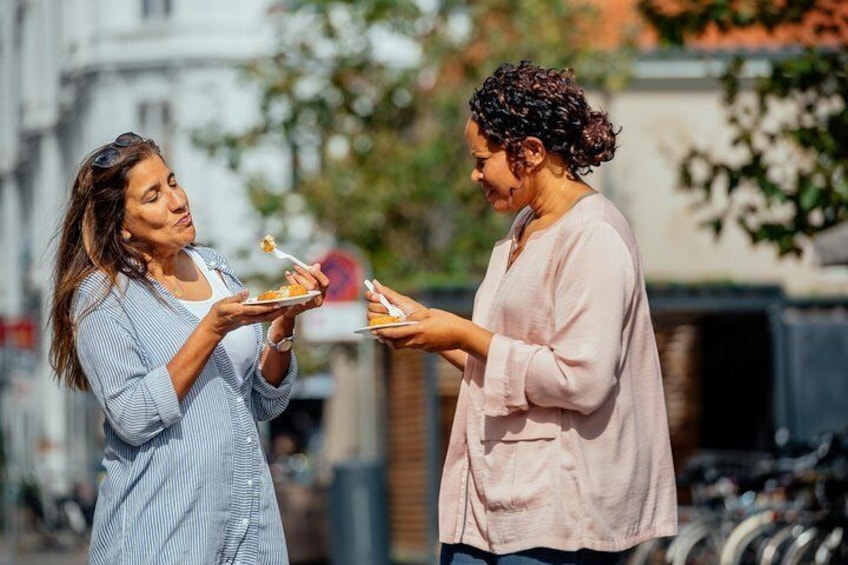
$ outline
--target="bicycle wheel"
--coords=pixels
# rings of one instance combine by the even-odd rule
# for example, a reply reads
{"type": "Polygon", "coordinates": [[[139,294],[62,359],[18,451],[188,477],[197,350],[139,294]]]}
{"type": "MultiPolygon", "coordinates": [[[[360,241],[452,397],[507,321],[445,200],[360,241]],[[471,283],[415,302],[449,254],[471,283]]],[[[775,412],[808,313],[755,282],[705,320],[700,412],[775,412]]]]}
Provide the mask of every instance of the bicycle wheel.
{"type": "Polygon", "coordinates": [[[721,522],[714,520],[707,520],[691,524],[692,527],[678,534],[670,546],[666,556],[666,562],[672,565],[714,565],[718,560],[721,544],[721,538],[720,534],[721,522]]]}
{"type": "Polygon", "coordinates": [[[787,524],[781,528],[771,536],[762,548],[758,557],[758,565],[777,565],[781,563],[782,559],[788,548],[794,541],[797,536],[804,530],[803,526],[796,524],[787,524]]]}
{"type": "Polygon", "coordinates": [[[666,561],[666,552],[672,538],[666,537],[664,538],[654,538],[643,543],[634,548],[630,553],[626,561],[627,565],[665,565],[666,561]]]}
{"type": "Polygon", "coordinates": [[[843,526],[835,527],[823,537],[815,552],[814,556],[816,565],[845,564],[845,538],[843,526]]]}
{"type": "Polygon", "coordinates": [[[817,540],[819,536],[819,529],[813,526],[806,529],[797,536],[788,548],[780,565],[802,565],[814,562],[813,555],[817,547],[817,540]]]}
{"type": "Polygon", "coordinates": [[[738,565],[754,563],[757,552],[756,540],[769,535],[774,530],[777,514],[773,511],[763,511],[747,518],[734,527],[722,547],[719,561],[720,565],[738,565]]]}

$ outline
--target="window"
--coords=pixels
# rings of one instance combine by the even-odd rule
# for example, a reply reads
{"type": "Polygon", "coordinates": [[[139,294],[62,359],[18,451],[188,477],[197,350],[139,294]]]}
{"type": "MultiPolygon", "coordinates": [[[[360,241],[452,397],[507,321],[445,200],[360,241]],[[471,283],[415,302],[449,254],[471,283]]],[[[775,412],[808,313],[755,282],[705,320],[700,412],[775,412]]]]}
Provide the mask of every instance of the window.
{"type": "Polygon", "coordinates": [[[142,15],[143,19],[163,19],[169,16],[172,10],[172,0],[142,0],[142,15]]]}
{"type": "Polygon", "coordinates": [[[158,144],[164,155],[170,154],[170,147],[172,127],[172,112],[169,102],[165,101],[148,101],[138,104],[138,115],[139,133],[144,137],[152,139],[158,144]]]}
{"type": "Polygon", "coordinates": [[[14,51],[20,52],[22,48],[24,28],[26,17],[26,9],[22,2],[16,5],[15,14],[15,21],[13,24],[13,31],[14,51]]]}

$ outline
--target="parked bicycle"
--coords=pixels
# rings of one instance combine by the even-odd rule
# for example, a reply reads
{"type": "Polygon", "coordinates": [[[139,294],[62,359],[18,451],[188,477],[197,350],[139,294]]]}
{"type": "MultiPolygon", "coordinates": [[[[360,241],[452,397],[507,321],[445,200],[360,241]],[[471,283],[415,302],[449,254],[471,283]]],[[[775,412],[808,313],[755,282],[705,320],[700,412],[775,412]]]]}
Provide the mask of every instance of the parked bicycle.
{"type": "Polygon", "coordinates": [[[786,456],[758,453],[706,453],[691,460],[680,477],[680,485],[689,487],[692,494],[692,507],[681,507],[679,533],[676,537],[648,541],[630,551],[628,565],[656,564],[675,565],[718,564],[723,565],[755,565],[848,564],[848,443],[844,434],[826,434],[819,443],[800,455],[786,456]]]}
{"type": "Polygon", "coordinates": [[[37,532],[43,537],[46,546],[61,549],[77,547],[86,543],[88,539],[93,515],[94,501],[86,498],[78,484],[70,494],[57,496],[45,492],[33,482],[23,482],[20,491],[21,506],[28,509],[37,532]]]}

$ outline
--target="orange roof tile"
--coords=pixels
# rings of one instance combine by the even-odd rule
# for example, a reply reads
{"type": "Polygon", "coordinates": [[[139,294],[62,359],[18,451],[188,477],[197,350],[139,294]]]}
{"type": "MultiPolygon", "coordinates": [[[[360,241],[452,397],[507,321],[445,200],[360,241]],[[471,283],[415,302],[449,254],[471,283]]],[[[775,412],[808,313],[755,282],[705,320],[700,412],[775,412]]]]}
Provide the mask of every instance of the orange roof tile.
{"type": "MultiPolygon", "coordinates": [[[[825,9],[833,10],[834,16],[829,17],[820,12],[811,12],[800,25],[783,25],[771,31],[759,26],[722,32],[716,25],[709,26],[703,34],[688,41],[686,46],[700,50],[765,50],[778,49],[791,46],[810,45],[830,46],[839,45],[848,46],[848,3],[843,0],[818,0],[817,4],[825,9]]],[[[596,31],[592,43],[600,47],[614,47],[619,45],[635,32],[637,46],[648,51],[659,46],[658,36],[642,17],[638,10],[638,0],[591,0],[601,13],[602,27],[596,31]]],[[[672,15],[684,8],[682,0],[654,0],[672,15]]]]}

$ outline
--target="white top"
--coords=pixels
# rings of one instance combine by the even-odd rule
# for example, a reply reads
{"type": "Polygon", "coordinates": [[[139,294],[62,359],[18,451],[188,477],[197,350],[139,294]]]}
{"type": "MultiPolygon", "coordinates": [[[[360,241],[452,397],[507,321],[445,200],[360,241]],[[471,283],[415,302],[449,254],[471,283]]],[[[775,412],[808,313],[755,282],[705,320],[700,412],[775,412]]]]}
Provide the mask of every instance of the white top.
{"type": "MultiPolygon", "coordinates": [[[[243,382],[245,376],[251,369],[256,355],[256,340],[253,328],[249,326],[243,326],[228,333],[221,342],[225,350],[233,364],[239,383],[243,382]]],[[[200,319],[206,316],[214,303],[232,294],[218,274],[210,270],[201,256],[191,248],[185,248],[186,252],[196,264],[199,271],[207,280],[212,290],[212,294],[208,299],[197,301],[179,299],[179,301],[187,310],[200,319]]]]}

